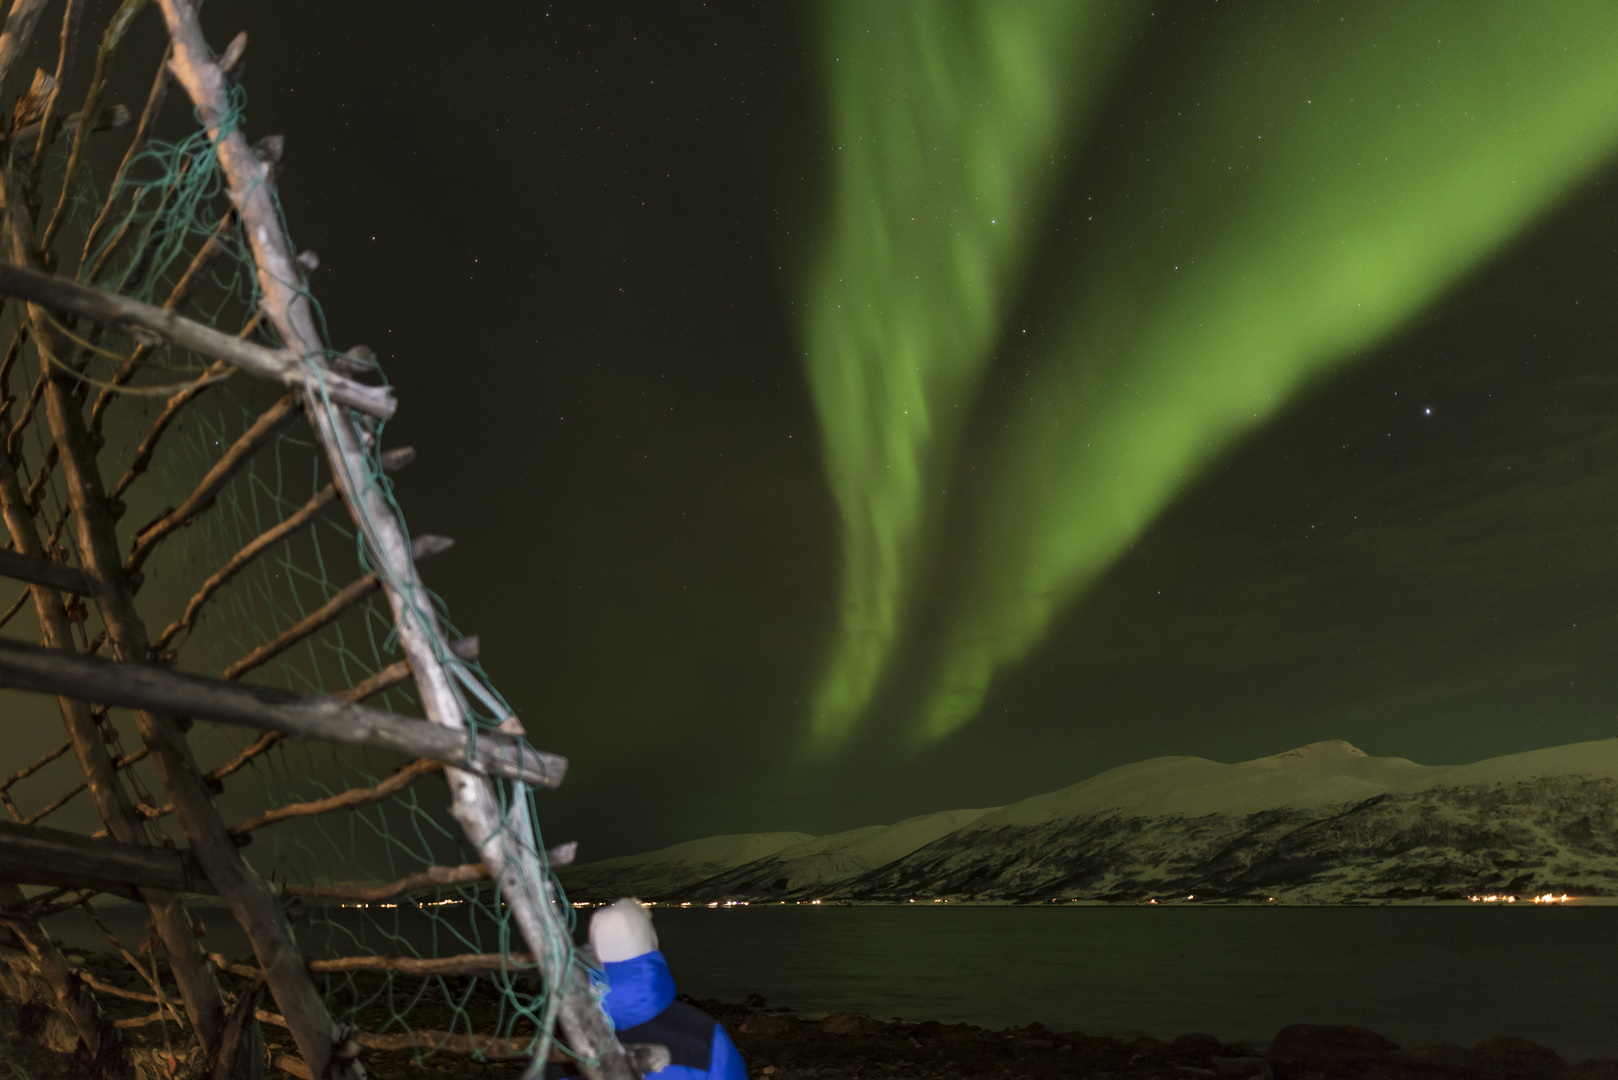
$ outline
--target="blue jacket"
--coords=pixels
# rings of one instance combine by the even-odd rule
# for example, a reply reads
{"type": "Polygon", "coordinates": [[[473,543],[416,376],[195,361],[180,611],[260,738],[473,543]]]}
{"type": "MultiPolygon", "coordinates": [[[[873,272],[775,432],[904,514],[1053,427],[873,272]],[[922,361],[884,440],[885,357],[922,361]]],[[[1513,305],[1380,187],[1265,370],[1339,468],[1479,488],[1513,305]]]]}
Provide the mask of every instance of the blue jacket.
{"type": "Polygon", "coordinates": [[[676,1000],[675,984],[662,951],[654,951],[632,959],[603,964],[609,988],[602,1002],[618,1033],[621,1043],[658,1043],[670,1048],[672,1065],[654,1074],[663,1080],[747,1080],[745,1064],[732,1041],[717,1022],[693,1006],[676,1000]]]}

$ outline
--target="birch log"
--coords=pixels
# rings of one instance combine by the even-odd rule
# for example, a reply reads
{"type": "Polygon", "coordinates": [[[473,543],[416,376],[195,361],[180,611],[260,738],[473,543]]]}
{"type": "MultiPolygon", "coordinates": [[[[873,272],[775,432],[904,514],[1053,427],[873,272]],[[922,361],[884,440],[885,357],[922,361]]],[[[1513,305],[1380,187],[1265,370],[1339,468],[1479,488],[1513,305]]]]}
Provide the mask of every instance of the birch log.
{"type": "MultiPolygon", "coordinates": [[[[556,1015],[573,1050],[598,1065],[583,1065],[589,1080],[626,1080],[635,1075],[611,1026],[590,993],[583,970],[573,962],[570,937],[540,855],[520,789],[504,804],[489,779],[460,768],[445,771],[452,795],[452,811],[496,879],[518,925],[543,967],[556,1015]]],[[[201,31],[194,6],[187,0],[159,0],[174,50],[172,69],[207,127],[253,253],[265,310],[285,343],[314,355],[323,343],[281,227],[270,169],[257,158],[239,130],[220,126],[228,111],[225,78],[201,31]]],[[[336,479],[377,563],[394,614],[401,648],[409,662],[430,721],[463,734],[468,721],[444,658],[451,654],[410,558],[409,543],[392,506],[373,481],[361,437],[350,417],[329,409],[319,394],[305,388],[307,414],[330,460],[336,479]]]]}

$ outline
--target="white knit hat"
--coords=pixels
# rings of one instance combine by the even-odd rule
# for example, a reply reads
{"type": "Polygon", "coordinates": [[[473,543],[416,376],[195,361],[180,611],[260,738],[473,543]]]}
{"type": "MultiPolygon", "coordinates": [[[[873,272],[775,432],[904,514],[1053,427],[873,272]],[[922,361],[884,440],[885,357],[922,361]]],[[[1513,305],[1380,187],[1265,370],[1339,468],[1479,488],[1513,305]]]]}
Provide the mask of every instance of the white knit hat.
{"type": "Polygon", "coordinates": [[[625,897],[609,906],[595,911],[591,918],[588,934],[590,942],[602,963],[625,961],[658,950],[658,939],[649,915],[636,899],[625,897]]]}

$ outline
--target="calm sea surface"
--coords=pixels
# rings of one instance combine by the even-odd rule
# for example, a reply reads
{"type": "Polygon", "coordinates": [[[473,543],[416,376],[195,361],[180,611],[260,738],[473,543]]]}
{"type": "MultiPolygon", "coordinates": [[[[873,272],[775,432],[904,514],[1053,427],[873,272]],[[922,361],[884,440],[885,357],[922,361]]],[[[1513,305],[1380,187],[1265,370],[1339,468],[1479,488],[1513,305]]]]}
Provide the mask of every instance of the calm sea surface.
{"type": "MultiPolygon", "coordinates": [[[[1618,1055],[1618,907],[1398,908],[916,907],[657,909],[654,921],[682,991],[736,1001],[758,992],[775,1004],[810,1015],[851,1008],[883,1018],[969,1022],[999,1028],[1038,1020],[1054,1030],[1166,1038],[1192,1031],[1208,1031],[1225,1040],[1265,1044],[1284,1023],[1303,1022],[1362,1024],[1408,1046],[1441,1041],[1469,1045],[1491,1035],[1518,1035],[1555,1048],[1570,1060],[1618,1055]]],[[[105,948],[103,937],[81,916],[52,919],[51,930],[75,947],[105,948]]],[[[250,951],[233,924],[209,912],[208,948],[236,956],[250,951]]],[[[137,941],[143,911],[105,909],[128,942],[137,941]]]]}

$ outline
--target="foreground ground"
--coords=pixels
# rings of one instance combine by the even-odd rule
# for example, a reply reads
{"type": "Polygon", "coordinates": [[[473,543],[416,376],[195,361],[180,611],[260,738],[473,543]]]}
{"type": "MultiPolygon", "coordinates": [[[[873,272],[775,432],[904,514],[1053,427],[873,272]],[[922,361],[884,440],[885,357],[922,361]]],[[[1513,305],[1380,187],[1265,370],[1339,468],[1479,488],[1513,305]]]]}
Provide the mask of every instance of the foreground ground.
{"type": "MultiPolygon", "coordinates": [[[[723,1023],[743,1053],[752,1080],[1190,1080],[1206,1077],[1250,1077],[1292,1080],[1618,1080],[1618,1061],[1566,1063],[1550,1049],[1510,1037],[1493,1038],[1470,1048],[1443,1046],[1401,1048],[1363,1028],[1299,1025],[1283,1029],[1268,1046],[1228,1045],[1210,1035],[1187,1034],[1168,1042],[1148,1038],[1122,1039],[1048,1030],[1038,1024],[998,1031],[961,1024],[882,1022],[858,1013],[839,1013],[813,1020],[796,1017],[755,997],[742,1005],[702,999],[693,1002],[723,1023]]],[[[88,1074],[82,1061],[47,1044],[63,1045],[65,1033],[46,1010],[0,998],[0,1080],[78,1080],[88,1074]]],[[[516,1078],[523,1072],[520,1062],[475,1063],[460,1055],[436,1054],[419,1061],[407,1053],[367,1053],[365,1060],[375,1080],[426,1080],[433,1077],[516,1078]]],[[[157,1024],[127,1030],[142,1080],[163,1080],[164,1045],[157,1024]]],[[[293,1051],[285,1031],[265,1024],[264,1038],[272,1055],[293,1051]]]]}
{"type": "Polygon", "coordinates": [[[1618,1061],[1568,1064],[1552,1051],[1520,1039],[1495,1038],[1471,1048],[1438,1046],[1404,1049],[1363,1028],[1296,1025],[1283,1030],[1269,1046],[1226,1045],[1211,1035],[1187,1034],[1168,1042],[1147,1038],[1129,1040],[1050,1031],[1039,1025],[996,1031],[960,1024],[880,1022],[860,1014],[840,1013],[812,1022],[770,1009],[757,997],[741,1007],[713,1001],[695,1002],[726,1024],[747,1059],[753,1080],[884,1080],[915,1077],[930,1080],[1042,1080],[1062,1078],[1101,1080],[1193,1080],[1200,1077],[1271,1077],[1287,1080],[1354,1078],[1416,1080],[1618,1080],[1618,1061]]]}

